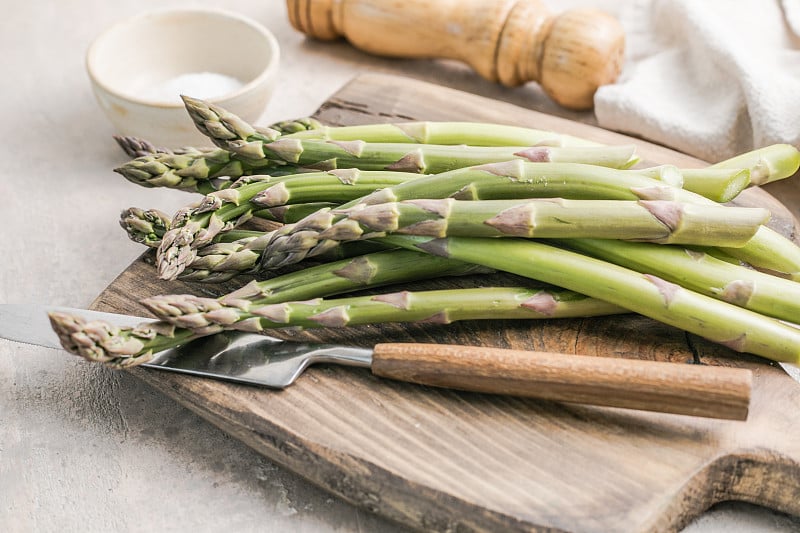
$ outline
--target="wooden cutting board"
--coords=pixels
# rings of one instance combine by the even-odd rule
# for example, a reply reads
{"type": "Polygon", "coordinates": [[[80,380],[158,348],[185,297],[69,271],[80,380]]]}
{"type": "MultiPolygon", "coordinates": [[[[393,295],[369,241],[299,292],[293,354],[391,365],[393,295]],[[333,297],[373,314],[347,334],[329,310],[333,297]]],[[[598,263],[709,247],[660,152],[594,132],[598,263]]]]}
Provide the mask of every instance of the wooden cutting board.
{"type": "MultiPolygon", "coordinates": [[[[345,331],[320,330],[293,334],[294,338],[336,341],[369,347],[378,341],[445,342],[684,362],[699,358],[703,363],[751,368],[755,376],[750,418],[745,422],[723,421],[449,391],[379,380],[364,370],[336,367],[314,367],[286,391],[272,391],[142,369],[131,370],[135,375],[263,454],[356,505],[419,529],[441,531],[512,531],[639,532],[677,530],[716,502],[730,499],[747,501],[800,515],[800,434],[798,430],[800,387],[776,366],[754,357],[742,355],[642,317],[629,315],[590,319],[528,322],[516,321],[352,328],[345,331]]],[[[326,123],[339,124],[417,120],[473,120],[499,122],[556,130],[609,143],[636,143],[646,162],[697,166],[703,163],[674,152],[609,132],[418,81],[379,75],[363,75],[335,94],[316,114],[326,123]]],[[[141,297],[162,293],[222,294],[237,285],[214,286],[155,281],[151,254],[143,254],[94,301],[93,308],[105,311],[148,314],[136,302],[141,297]]],[[[777,229],[793,236],[794,217],[763,190],[749,190],[741,197],[744,203],[772,208],[777,229]]],[[[414,286],[437,287],[455,283],[451,281],[414,286]]]]}

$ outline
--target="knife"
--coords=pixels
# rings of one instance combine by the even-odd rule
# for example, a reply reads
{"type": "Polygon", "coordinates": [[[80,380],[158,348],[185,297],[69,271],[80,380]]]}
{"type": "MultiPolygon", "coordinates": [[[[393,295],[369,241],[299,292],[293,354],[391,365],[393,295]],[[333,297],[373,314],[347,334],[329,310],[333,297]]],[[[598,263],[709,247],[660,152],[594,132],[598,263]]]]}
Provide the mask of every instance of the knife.
{"type": "MultiPolygon", "coordinates": [[[[290,342],[259,334],[226,331],[157,353],[144,367],[239,383],[280,389],[291,385],[310,364],[330,363],[369,368],[375,376],[431,386],[478,392],[502,394],[558,401],[744,421],[748,413],[752,376],[750,370],[725,367],[506,349],[477,346],[401,343],[376,344],[372,349],[336,345],[290,342]]],[[[63,307],[0,304],[0,337],[13,341],[60,349],[61,345],[49,322],[48,312],[60,311],[80,316],[89,321],[100,320],[122,327],[131,327],[154,320],[132,316],[63,307]]]]}

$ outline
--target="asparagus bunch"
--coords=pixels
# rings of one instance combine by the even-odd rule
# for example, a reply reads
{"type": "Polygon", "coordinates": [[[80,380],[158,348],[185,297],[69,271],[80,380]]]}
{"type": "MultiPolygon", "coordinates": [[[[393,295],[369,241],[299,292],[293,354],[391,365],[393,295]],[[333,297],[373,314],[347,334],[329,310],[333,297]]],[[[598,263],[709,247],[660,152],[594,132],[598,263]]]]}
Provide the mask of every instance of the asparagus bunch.
{"type": "MultiPolygon", "coordinates": [[[[549,293],[523,288],[464,289],[410,293],[406,291],[372,296],[326,300],[286,301],[286,293],[278,295],[275,304],[254,284],[217,300],[178,295],[151,299],[147,304],[164,322],[142,328],[124,329],[100,323],[83,324],[72,317],[53,314],[51,319],[66,348],[82,356],[116,366],[126,366],[146,361],[156,350],[225,329],[254,331],[291,326],[310,327],[338,327],[385,322],[411,321],[445,324],[457,320],[512,318],[551,318],[559,316],[586,316],[633,311],[704,337],[733,349],[791,363],[800,362],[800,329],[752,311],[692,291],[651,274],[643,274],[580,254],[529,240],[472,238],[432,238],[395,235],[383,238],[389,243],[441,257],[498,269],[568,288],[568,302],[579,301],[585,306],[561,305],[564,300],[549,293]]],[[[316,291],[300,283],[301,291],[316,291]]]]}
{"type": "Polygon", "coordinates": [[[294,317],[285,322],[274,322],[271,327],[327,325],[326,318],[354,305],[356,318],[349,320],[349,324],[386,321],[460,320],[482,318],[551,318],[575,316],[592,316],[622,312],[619,307],[567,291],[526,288],[512,288],[436,291],[414,294],[405,292],[377,296],[323,300],[319,297],[434,277],[485,274],[490,270],[473,264],[436,257],[415,251],[396,250],[369,254],[302,270],[264,281],[254,281],[220,298],[206,298],[189,295],[167,295],[146,299],[141,302],[163,321],[143,324],[135,328],[121,328],[102,322],[87,322],[63,313],[51,313],[51,321],[66,349],[85,358],[121,368],[147,362],[157,352],[218,331],[222,328],[252,330],[261,314],[284,309],[294,317]],[[232,309],[243,314],[231,323],[232,309]],[[487,297],[494,303],[491,307],[481,306],[487,297]],[[366,308],[362,303],[375,302],[366,308]]]}
{"type": "MultiPolygon", "coordinates": [[[[673,189],[662,186],[681,178],[673,172],[661,172],[662,183],[630,171],[622,172],[588,165],[568,164],[524,164],[518,161],[463,169],[429,177],[420,177],[398,172],[366,172],[350,169],[275,178],[263,176],[251,176],[233,189],[211,194],[205,200],[186,209],[180,214],[181,226],[191,226],[183,231],[177,228],[167,236],[181,232],[180,238],[172,249],[162,248],[159,264],[174,263],[162,268],[162,276],[172,279],[180,275],[185,265],[195,257],[191,250],[200,248],[219,231],[227,227],[234,227],[251,216],[291,223],[325,205],[314,200],[327,200],[332,204],[359,197],[363,192],[376,191],[362,201],[369,202],[387,198],[435,198],[452,194],[460,198],[511,198],[559,196],[570,197],[631,199],[652,197],[661,198],[676,194],[673,189]],[[229,224],[217,224],[215,232],[206,231],[214,223],[213,212],[224,206],[219,216],[224,217],[237,212],[240,218],[229,224]],[[194,240],[191,234],[201,234],[205,240],[194,240]],[[280,205],[289,202],[299,202],[288,207],[280,205]],[[419,180],[418,186],[406,183],[419,180]],[[404,187],[390,187],[402,182],[404,187]],[[182,253],[178,248],[190,251],[182,253]]],[[[733,176],[743,175],[740,170],[716,172],[733,176]]],[[[724,186],[730,191],[730,180],[724,186]]]]}
{"type": "MultiPolygon", "coordinates": [[[[172,219],[169,230],[163,233],[157,253],[159,276],[165,279],[176,279],[195,258],[198,249],[212,242],[218,234],[239,226],[254,216],[260,214],[279,216],[275,209],[293,201],[300,204],[326,198],[335,202],[347,198],[358,197],[381,186],[392,186],[415,178],[417,176],[398,172],[364,172],[349,169],[304,175],[274,178],[267,176],[255,176],[250,178],[250,182],[210,194],[179,211],[172,219]]],[[[280,216],[285,220],[289,209],[280,210],[280,216]]]]}
{"type": "MultiPolygon", "coordinates": [[[[238,274],[253,271],[257,264],[263,251],[273,234],[255,230],[232,230],[217,235],[209,245],[203,248],[187,266],[179,278],[187,280],[215,282],[226,281],[238,274]]],[[[120,224],[133,241],[152,248],[158,248],[165,233],[170,229],[171,217],[156,209],[145,210],[133,207],[125,210],[121,213],[120,224]]]]}
{"type": "MultiPolygon", "coordinates": [[[[509,161],[503,163],[482,165],[468,169],[424,177],[393,187],[385,188],[341,206],[341,211],[361,205],[371,205],[417,199],[437,199],[449,197],[462,200],[556,197],[578,199],[655,200],[674,201],[706,207],[718,207],[717,203],[700,195],[637,173],[603,168],[591,165],[528,163],[520,161],[509,161]]],[[[328,242],[318,237],[346,215],[322,210],[295,224],[285,226],[276,232],[271,243],[262,257],[262,267],[266,270],[283,267],[335,246],[335,242],[328,242]]],[[[757,267],[784,273],[788,276],[800,279],[800,248],[784,237],[765,226],[760,226],[753,237],[742,246],[735,247],[721,246],[725,253],[757,267]]]]}
{"type": "MultiPolygon", "coordinates": [[[[205,194],[232,186],[239,177],[259,172],[264,173],[269,172],[275,175],[282,175],[300,172],[297,168],[272,162],[255,162],[241,159],[225,150],[186,147],[175,150],[155,146],[147,140],[129,136],[113,136],[118,144],[126,154],[135,159],[115,169],[120,174],[131,182],[147,187],[167,187],[205,194]]],[[[312,118],[301,118],[296,120],[287,120],[270,125],[266,130],[282,135],[289,135],[324,128],[320,122],[312,118]]]]}
{"type": "MultiPolygon", "coordinates": [[[[187,148],[172,152],[135,138],[119,138],[118,142],[129,154],[138,158],[115,169],[128,179],[145,186],[166,186],[206,193],[230,187],[241,176],[256,173],[282,175],[307,171],[297,165],[303,162],[317,169],[352,167],[367,169],[390,169],[414,172],[438,172],[475,163],[482,151],[456,145],[501,149],[484,152],[489,161],[495,161],[497,156],[520,157],[538,161],[586,161],[588,152],[597,148],[600,159],[588,158],[590,162],[612,166],[631,166],[636,158],[621,163],[618,159],[623,150],[619,147],[604,147],[592,142],[552,132],[504,125],[461,122],[416,122],[337,127],[324,126],[313,119],[302,119],[274,124],[265,128],[254,127],[220,107],[195,99],[185,98],[186,108],[200,130],[222,150],[187,148]],[[448,154],[466,157],[462,160],[442,161],[440,157],[448,154]],[[509,154],[508,147],[532,147],[509,154]]],[[[707,169],[683,170],[684,187],[720,202],[730,201],[744,185],[766,183],[792,175],[800,165],[800,154],[790,145],[774,145],[721,162],[707,169]],[[718,173],[722,170],[740,170],[742,175],[718,173]],[[728,191],[719,180],[732,180],[728,191]]],[[[664,174],[664,168],[643,170],[648,176],[664,174]]]]}
{"type": "MultiPolygon", "coordinates": [[[[267,305],[289,299],[304,299],[434,276],[470,274],[487,271],[476,266],[455,261],[437,259],[432,262],[421,253],[401,251],[359,257],[313,268],[260,282],[255,281],[219,299],[219,303],[243,305],[244,301],[256,305],[267,305]]],[[[149,361],[155,353],[207,334],[200,329],[177,328],[166,322],[144,323],[135,328],[120,328],[104,322],[87,322],[64,313],[52,313],[51,321],[65,349],[93,361],[102,362],[117,368],[132,366],[149,361]]],[[[174,316],[191,309],[193,313],[214,306],[214,299],[198,299],[191,296],[154,298],[143,303],[160,316],[174,316]]]]}
{"type": "MultiPolygon", "coordinates": [[[[241,274],[256,273],[264,249],[272,236],[271,232],[264,233],[257,231],[235,230],[220,235],[212,244],[199,248],[196,256],[178,278],[187,281],[195,281],[209,283],[217,283],[229,280],[241,274]]],[[[354,241],[332,249],[326,253],[318,255],[315,259],[322,262],[331,262],[384,250],[388,247],[369,241],[354,241]]]]}
{"type": "Polygon", "coordinates": [[[649,273],[692,290],[762,314],[790,322],[796,322],[800,314],[800,283],[761,272],[717,258],[700,250],[675,246],[663,246],[647,243],[636,243],[605,239],[572,239],[554,241],[563,247],[643,273],[649,273]]]}
{"type": "Polygon", "coordinates": [[[420,250],[442,257],[470,262],[548,283],[605,301],[726,346],[736,351],[752,353],[769,359],[797,364],[800,360],[800,329],[752,311],[693,291],[649,273],[644,274],[578,253],[531,240],[471,238],[462,237],[438,238],[393,235],[383,238],[385,242],[408,249],[420,250]]]}
{"type": "Polygon", "coordinates": [[[799,310],[796,283],[732,264],[727,254],[754,265],[800,277],[800,248],[763,226],[769,213],[762,210],[719,206],[748,186],[789,176],[800,166],[799,152],[782,144],[746,154],[701,170],[680,170],[669,166],[623,171],[636,161],[631,147],[603,147],[564,136],[521,128],[463,123],[411,123],[333,128],[309,120],[256,128],[220,108],[187,98],[185,105],[198,126],[218,148],[170,152],[140,143],[129,145],[131,155],[141,156],[119,171],[147,186],[169,185],[208,194],[201,201],[179,212],[168,224],[164,214],[131,210],[124,225],[133,239],[151,246],[159,242],[159,270],[165,278],[213,279],[261,266],[269,269],[290,264],[305,257],[348,252],[338,243],[355,239],[374,247],[409,249],[372,253],[251,284],[218,299],[178,295],[156,297],[143,302],[163,321],[137,329],[117,329],[53,314],[52,320],[67,347],[87,357],[118,366],[141,363],[155,351],[227,328],[255,331],[279,327],[336,327],[387,321],[416,321],[442,323],[463,319],[583,316],[633,311],[743,351],[791,363],[800,360],[800,331],[779,321],[792,320],[799,310]],[[557,293],[519,287],[452,290],[322,299],[361,288],[473,271],[476,266],[508,272],[561,287],[557,293]],[[254,215],[288,221],[302,209],[311,213],[277,232],[237,234],[231,230],[254,215]],[[388,171],[436,175],[384,179],[388,171]],[[369,169],[384,173],[380,180],[368,182],[369,169]],[[554,239],[551,246],[534,239],[554,239]]]}

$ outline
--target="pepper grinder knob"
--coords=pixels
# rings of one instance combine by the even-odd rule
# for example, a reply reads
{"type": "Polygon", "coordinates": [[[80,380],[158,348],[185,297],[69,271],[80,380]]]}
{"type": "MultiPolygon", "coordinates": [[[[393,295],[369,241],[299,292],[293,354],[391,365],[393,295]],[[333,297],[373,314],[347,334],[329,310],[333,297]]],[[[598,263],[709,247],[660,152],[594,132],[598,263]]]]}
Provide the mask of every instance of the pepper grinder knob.
{"type": "Polygon", "coordinates": [[[584,110],[593,107],[593,97],[598,87],[615,82],[622,68],[625,36],[620,23],[608,14],[592,9],[573,9],[554,15],[538,0],[403,0],[286,0],[290,21],[294,28],[316,39],[331,40],[343,37],[360,50],[376,55],[406,58],[445,58],[465,62],[486,79],[511,87],[535,80],[554,101],[566,108],[584,110]]]}

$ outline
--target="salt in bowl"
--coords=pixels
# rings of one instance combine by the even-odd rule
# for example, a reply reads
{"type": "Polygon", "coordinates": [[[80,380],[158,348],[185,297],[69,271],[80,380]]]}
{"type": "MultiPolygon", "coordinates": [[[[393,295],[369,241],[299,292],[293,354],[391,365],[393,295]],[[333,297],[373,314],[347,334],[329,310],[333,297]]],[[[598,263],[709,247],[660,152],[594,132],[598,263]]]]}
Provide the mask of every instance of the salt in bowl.
{"type": "Polygon", "coordinates": [[[115,24],[97,37],[87,50],[86,65],[96,98],[119,134],[140,137],[160,147],[209,146],[210,142],[197,130],[180,100],[181,94],[213,102],[251,122],[258,121],[271,96],[279,64],[279,48],[275,38],[265,27],[244,16],[220,9],[185,9],[181,8],[147,12],[115,24]]]}

